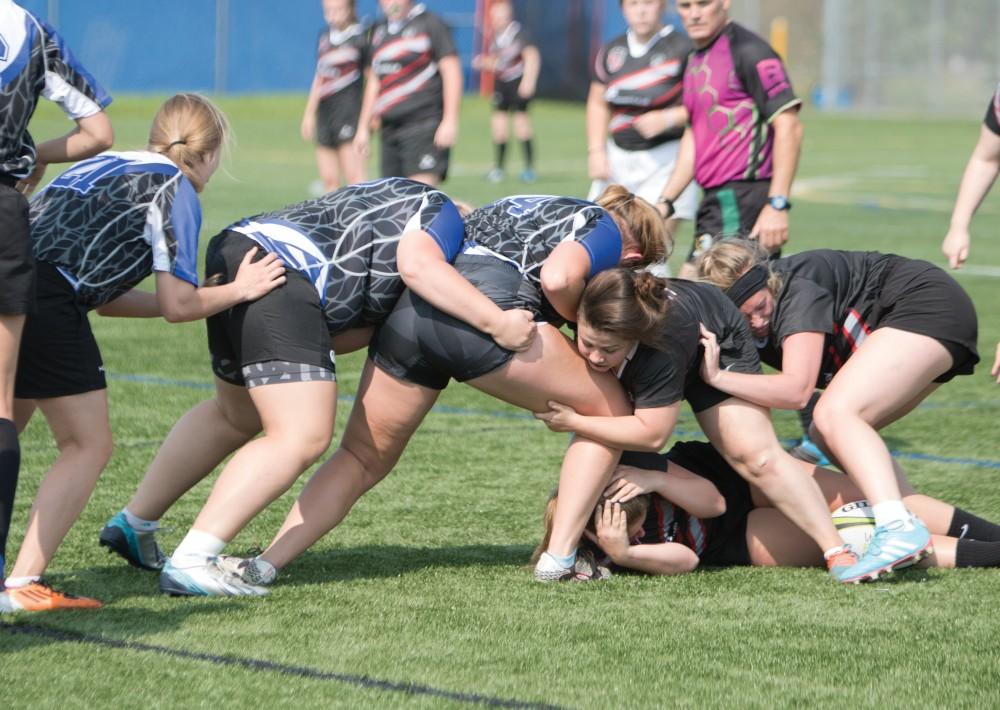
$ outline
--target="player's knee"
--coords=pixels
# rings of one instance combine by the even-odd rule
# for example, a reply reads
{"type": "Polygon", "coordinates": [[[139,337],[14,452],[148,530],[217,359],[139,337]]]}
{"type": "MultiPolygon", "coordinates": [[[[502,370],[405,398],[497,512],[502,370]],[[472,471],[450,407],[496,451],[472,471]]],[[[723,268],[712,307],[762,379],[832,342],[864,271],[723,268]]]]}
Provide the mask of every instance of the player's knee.
{"type": "Polygon", "coordinates": [[[817,403],[813,413],[812,428],[816,430],[819,438],[826,440],[833,433],[838,421],[842,422],[854,414],[850,408],[836,398],[824,396],[817,403]]]}
{"type": "Polygon", "coordinates": [[[782,453],[773,446],[760,446],[749,443],[745,443],[726,451],[727,456],[736,470],[747,480],[754,484],[765,488],[778,477],[777,458],[782,453]]]}

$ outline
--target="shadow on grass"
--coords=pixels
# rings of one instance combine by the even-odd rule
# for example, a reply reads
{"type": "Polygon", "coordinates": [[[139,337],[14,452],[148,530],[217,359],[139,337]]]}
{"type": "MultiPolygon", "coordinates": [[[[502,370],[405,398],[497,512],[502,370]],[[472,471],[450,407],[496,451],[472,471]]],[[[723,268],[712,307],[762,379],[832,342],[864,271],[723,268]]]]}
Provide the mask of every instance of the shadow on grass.
{"type": "Polygon", "coordinates": [[[286,567],[280,578],[280,584],[294,585],[395,577],[429,568],[495,567],[506,566],[527,567],[533,547],[526,545],[475,545],[440,547],[411,547],[400,545],[371,545],[365,546],[306,552],[286,567]]]}

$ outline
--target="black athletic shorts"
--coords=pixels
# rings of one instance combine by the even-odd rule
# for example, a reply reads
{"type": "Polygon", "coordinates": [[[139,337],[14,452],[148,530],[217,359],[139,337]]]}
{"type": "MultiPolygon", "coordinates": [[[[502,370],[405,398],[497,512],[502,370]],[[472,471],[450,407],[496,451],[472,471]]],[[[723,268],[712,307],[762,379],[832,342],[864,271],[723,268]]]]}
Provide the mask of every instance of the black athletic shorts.
{"type": "Polygon", "coordinates": [[[519,95],[518,90],[522,80],[519,78],[510,82],[495,81],[494,88],[491,101],[494,111],[515,112],[526,112],[531,98],[524,98],[519,95]]]}
{"type": "MultiPolygon", "coordinates": [[[[736,236],[748,237],[762,209],[768,204],[770,185],[770,181],[734,181],[719,187],[706,190],[698,209],[695,221],[694,242],[687,258],[688,263],[693,262],[718,239],[736,236]]],[[[780,250],[771,256],[778,259],[780,250]]]]}
{"type": "MultiPolygon", "coordinates": [[[[240,304],[207,318],[208,343],[211,356],[213,373],[222,380],[238,386],[246,386],[242,371],[244,367],[260,362],[277,361],[306,365],[334,371],[329,332],[318,292],[309,280],[299,272],[289,269],[286,273],[286,283],[253,302],[240,304]]],[[[206,252],[206,273],[210,278],[219,273],[224,284],[232,281],[246,252],[259,244],[238,232],[224,231],[211,239],[206,252]]],[[[253,260],[263,258],[266,254],[262,249],[253,260]]]]}
{"type": "Polygon", "coordinates": [[[434,136],[441,119],[440,115],[425,119],[416,120],[395,124],[384,124],[381,131],[381,177],[408,177],[418,174],[431,174],[443,181],[447,176],[449,164],[450,149],[438,149],[433,142],[434,136]]]}
{"type": "Polygon", "coordinates": [[[726,512],[719,517],[704,520],[708,537],[707,546],[700,558],[700,566],[731,566],[751,564],[746,535],[748,515],[754,508],[749,485],[709,443],[692,441],[676,443],[666,454],[642,452],[623,452],[620,463],[653,470],[666,471],[668,460],[712,482],[726,500],[726,512]]]}
{"type": "Polygon", "coordinates": [[[319,102],[316,113],[316,140],[318,144],[326,147],[335,148],[354,139],[356,133],[362,98],[360,89],[356,90],[345,89],[345,90],[324,99],[319,102]]]}
{"type": "MultiPolygon", "coordinates": [[[[515,354],[497,345],[491,336],[435,308],[407,289],[400,298],[390,316],[376,331],[369,348],[369,356],[378,367],[399,379],[432,389],[443,390],[451,378],[463,382],[492,372],[508,362],[515,354]]],[[[517,269],[493,257],[460,255],[455,263],[456,270],[503,309],[523,307],[516,297],[522,279],[517,269]]]]}
{"type": "Polygon", "coordinates": [[[27,317],[21,341],[15,384],[15,397],[23,399],[40,399],[74,395],[107,388],[101,355],[88,318],[88,309],[80,303],[70,283],[53,265],[46,262],[37,262],[37,289],[35,310],[27,317]]]}
{"type": "Polygon", "coordinates": [[[926,261],[897,257],[886,271],[872,318],[875,328],[890,327],[931,337],[941,343],[952,356],[954,366],[934,381],[940,383],[948,382],[956,376],[972,374],[975,366],[980,360],[977,349],[978,325],[975,308],[968,295],[955,279],[940,268],[926,261]]]}
{"type": "Polygon", "coordinates": [[[35,273],[29,225],[29,207],[26,198],[13,187],[16,183],[15,179],[6,175],[0,175],[0,315],[22,315],[30,312],[34,301],[35,273]]]}

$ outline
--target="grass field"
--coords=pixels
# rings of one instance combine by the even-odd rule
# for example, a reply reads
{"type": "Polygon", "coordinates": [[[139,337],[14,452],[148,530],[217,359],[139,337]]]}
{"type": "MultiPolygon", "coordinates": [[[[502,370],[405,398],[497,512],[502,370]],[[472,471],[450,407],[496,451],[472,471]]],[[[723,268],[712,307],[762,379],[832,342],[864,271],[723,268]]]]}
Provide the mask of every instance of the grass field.
{"type": "MultiPolygon", "coordinates": [[[[543,586],[532,583],[527,559],[540,531],[540,514],[567,441],[521,412],[457,384],[448,388],[393,474],[361,501],[343,525],[285,571],[269,597],[261,599],[172,599],[158,593],[156,575],[131,569],[96,545],[100,525],[127,501],[166,432],[185,410],[211,393],[203,327],[93,317],[108,372],[116,451],[82,519],[70,533],[48,575],[59,588],[104,599],[104,610],[19,617],[0,621],[0,696],[7,707],[189,707],[193,706],[402,707],[497,706],[652,707],[658,706],[989,707],[1000,702],[1000,571],[908,571],[882,584],[838,587],[820,570],[711,569],[679,578],[616,577],[603,584],[543,586]]],[[[977,120],[868,119],[808,113],[789,252],[818,247],[886,250],[943,263],[939,251],[963,165],[978,134],[977,120]]],[[[997,521],[1000,517],[1000,389],[987,375],[1000,330],[1000,195],[986,201],[974,225],[971,260],[958,277],[978,305],[982,363],[975,376],[958,378],[885,434],[918,488],[997,521]]],[[[302,97],[224,99],[239,141],[229,160],[204,193],[205,238],[238,218],[305,198],[315,173],[311,147],[297,139],[302,97]]],[[[530,192],[581,195],[587,188],[582,106],[541,102],[535,107],[540,179],[530,192]]],[[[476,204],[524,190],[515,179],[494,187],[482,181],[491,156],[486,104],[470,98],[463,107],[462,131],[447,192],[476,204]]],[[[40,417],[24,433],[22,474],[10,555],[18,548],[34,488],[56,451],[40,417]]],[[[157,100],[120,98],[111,108],[119,150],[141,146],[157,100]]],[[[210,478],[169,511],[161,541],[170,552],[183,536],[209,491],[210,478]]],[[[239,551],[270,540],[299,485],[251,524],[230,548],[239,551]]],[[[339,432],[351,403],[363,355],[339,358],[339,432]]],[[[65,121],[46,107],[35,121],[39,137],[65,130],[65,121]]],[[[775,425],[785,439],[796,436],[795,415],[778,412],[775,425]]],[[[698,437],[697,425],[688,411],[678,424],[678,437],[698,437]]],[[[519,169],[519,152],[512,143],[509,167],[519,169]]]]}

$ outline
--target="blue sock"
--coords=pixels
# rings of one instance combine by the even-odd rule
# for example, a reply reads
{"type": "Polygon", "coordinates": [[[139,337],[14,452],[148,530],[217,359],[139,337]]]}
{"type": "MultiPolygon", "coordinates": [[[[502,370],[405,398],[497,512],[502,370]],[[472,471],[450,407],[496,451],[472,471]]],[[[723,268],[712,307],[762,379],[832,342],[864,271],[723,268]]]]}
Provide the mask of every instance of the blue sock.
{"type": "Polygon", "coordinates": [[[573,567],[576,559],[576,549],[570,555],[564,556],[559,556],[555,555],[550,552],[548,554],[554,561],[562,567],[567,569],[573,567]]]}

